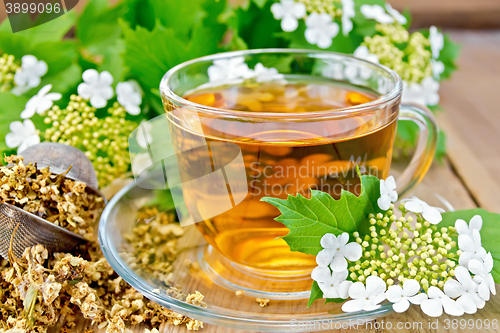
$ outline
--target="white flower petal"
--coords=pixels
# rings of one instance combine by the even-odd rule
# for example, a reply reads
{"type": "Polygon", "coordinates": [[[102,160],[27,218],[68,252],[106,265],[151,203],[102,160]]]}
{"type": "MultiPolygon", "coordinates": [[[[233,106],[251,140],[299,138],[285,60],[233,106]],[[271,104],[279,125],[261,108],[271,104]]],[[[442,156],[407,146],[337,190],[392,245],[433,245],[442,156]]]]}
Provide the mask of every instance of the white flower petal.
{"type": "Polygon", "coordinates": [[[407,311],[410,305],[410,302],[408,301],[409,300],[405,298],[403,299],[402,299],[398,302],[393,304],[393,308],[395,312],[400,313],[407,311]]]}
{"type": "Polygon", "coordinates": [[[367,296],[365,285],[361,282],[354,282],[350,287],[348,293],[350,298],[356,299],[360,298],[362,299],[366,299],[366,294],[367,296]]]}
{"type": "Polygon", "coordinates": [[[339,244],[337,238],[334,234],[328,233],[322,237],[320,241],[320,245],[324,248],[335,248],[339,246],[339,244]]]}
{"type": "Polygon", "coordinates": [[[378,198],[377,203],[380,209],[385,210],[389,210],[391,203],[391,201],[389,197],[387,196],[382,197],[378,198]]]}
{"type": "Polygon", "coordinates": [[[323,267],[327,267],[331,263],[333,258],[336,251],[329,248],[326,249],[322,250],[321,250],[316,257],[316,261],[319,266],[323,267]]]}
{"type": "Polygon", "coordinates": [[[423,301],[420,305],[422,311],[427,315],[431,317],[439,317],[442,315],[443,311],[442,303],[437,299],[428,299],[423,301]]]}
{"type": "Polygon", "coordinates": [[[93,90],[89,84],[85,83],[82,83],[78,85],[77,91],[80,96],[85,99],[89,99],[91,96],[93,92],[93,90]]]}
{"type": "Polygon", "coordinates": [[[485,273],[485,269],[483,264],[480,260],[476,259],[471,259],[468,263],[468,268],[470,272],[476,275],[484,275],[485,273]]]}
{"type": "Polygon", "coordinates": [[[343,249],[341,253],[346,258],[350,261],[356,261],[360,259],[362,255],[362,249],[361,245],[355,242],[351,242],[353,243],[346,244],[343,249]]]}
{"type": "Polygon", "coordinates": [[[413,304],[420,305],[423,301],[428,299],[428,297],[426,293],[421,293],[414,296],[408,297],[408,300],[413,304]]]}
{"type": "Polygon", "coordinates": [[[447,297],[443,297],[441,300],[442,305],[445,312],[450,315],[455,316],[461,316],[465,313],[464,312],[463,308],[453,300],[447,297]]]}
{"type": "MultiPolygon", "coordinates": [[[[348,243],[349,239],[349,234],[344,232],[345,233],[343,233],[337,237],[338,245],[339,246],[343,247],[344,246],[348,243]]],[[[355,243],[358,245],[360,244],[355,243]]]]}
{"type": "Polygon", "coordinates": [[[480,231],[482,227],[483,221],[482,222],[482,217],[479,215],[475,215],[470,221],[470,227],[471,229],[475,229],[480,231]]]}
{"type": "Polygon", "coordinates": [[[37,65],[38,60],[35,56],[31,55],[24,55],[21,59],[22,65],[20,65],[24,68],[27,68],[32,67],[37,65]]]}
{"type": "Polygon", "coordinates": [[[412,296],[416,295],[419,291],[420,289],[420,285],[418,281],[414,279],[407,279],[403,284],[403,295],[409,297],[407,296],[412,296]]]}
{"type": "Polygon", "coordinates": [[[366,290],[369,295],[378,295],[384,293],[386,290],[386,283],[380,277],[371,275],[373,276],[366,277],[366,290]]]}
{"type": "Polygon", "coordinates": [[[476,248],[476,247],[473,240],[470,236],[466,235],[459,235],[458,238],[458,243],[459,249],[465,252],[474,252],[476,248]]]}
{"type": "Polygon", "coordinates": [[[298,26],[298,20],[295,18],[291,16],[286,16],[282,19],[281,24],[282,30],[286,32],[291,32],[296,30],[298,26]]]}
{"type": "Polygon", "coordinates": [[[345,302],[342,306],[342,311],[347,312],[355,312],[363,310],[366,300],[360,299],[356,299],[345,302]]]}
{"type": "Polygon", "coordinates": [[[329,268],[327,267],[319,267],[319,266],[314,268],[311,274],[311,278],[316,281],[325,281],[331,278],[331,273],[329,268]]]}
{"type": "Polygon", "coordinates": [[[405,205],[405,209],[412,212],[417,213],[422,213],[424,210],[424,208],[421,203],[416,201],[412,199],[412,200],[406,202],[405,205]]]}
{"type": "Polygon", "coordinates": [[[82,79],[87,83],[93,85],[98,83],[99,81],[99,73],[97,70],[93,69],[89,69],[82,73],[82,79]]]}
{"type": "Polygon", "coordinates": [[[36,128],[33,122],[29,119],[25,120],[24,120],[23,124],[24,126],[24,130],[26,134],[35,134],[36,132],[36,128]]]}
{"type": "Polygon", "coordinates": [[[340,272],[347,269],[347,262],[345,258],[343,256],[339,255],[335,255],[332,260],[330,266],[333,272],[340,272]]]}
{"type": "Polygon", "coordinates": [[[99,81],[101,85],[106,85],[108,86],[112,84],[113,82],[113,77],[108,71],[104,71],[99,74],[99,81]]]}
{"type": "Polygon", "coordinates": [[[363,308],[364,311],[372,311],[377,309],[381,307],[380,306],[378,303],[371,300],[367,300],[364,305],[363,308]]]}
{"type": "Polygon", "coordinates": [[[477,307],[473,301],[467,297],[461,296],[463,297],[458,298],[456,301],[457,304],[462,307],[463,311],[468,314],[473,314],[477,312],[477,307]]]}
{"type": "Polygon", "coordinates": [[[125,108],[128,113],[132,115],[139,115],[141,111],[141,108],[139,106],[135,105],[130,105],[130,104],[125,107],[125,108]]]}
{"type": "Polygon", "coordinates": [[[437,224],[442,221],[442,217],[441,214],[436,208],[432,207],[427,207],[422,214],[423,218],[430,222],[432,224],[437,224]]]}
{"type": "Polygon", "coordinates": [[[394,303],[399,302],[402,298],[403,293],[403,289],[398,285],[394,285],[389,287],[386,293],[387,300],[392,303],[394,303]]]}
{"type": "Polygon", "coordinates": [[[444,286],[444,290],[447,296],[454,298],[458,297],[464,293],[464,289],[462,285],[457,280],[451,279],[447,281],[446,282],[444,286]]]}
{"type": "Polygon", "coordinates": [[[485,282],[486,282],[490,289],[490,292],[494,295],[496,295],[496,287],[492,274],[488,274],[485,278],[485,282]]]}
{"type": "Polygon", "coordinates": [[[343,282],[339,284],[337,291],[340,298],[345,299],[347,299],[349,296],[349,290],[353,283],[352,281],[343,281],[343,282]]]}
{"type": "Polygon", "coordinates": [[[6,134],[5,139],[6,145],[10,148],[14,148],[19,146],[22,143],[23,139],[24,138],[16,133],[11,133],[13,132],[6,134]]]}
{"type": "Polygon", "coordinates": [[[457,219],[455,223],[455,227],[459,235],[460,234],[464,234],[468,235],[469,233],[469,227],[466,221],[465,221],[461,219],[457,219]]]}
{"type": "Polygon", "coordinates": [[[106,106],[107,102],[107,100],[99,95],[92,95],[90,98],[90,103],[93,107],[98,108],[102,108],[106,106]]]}

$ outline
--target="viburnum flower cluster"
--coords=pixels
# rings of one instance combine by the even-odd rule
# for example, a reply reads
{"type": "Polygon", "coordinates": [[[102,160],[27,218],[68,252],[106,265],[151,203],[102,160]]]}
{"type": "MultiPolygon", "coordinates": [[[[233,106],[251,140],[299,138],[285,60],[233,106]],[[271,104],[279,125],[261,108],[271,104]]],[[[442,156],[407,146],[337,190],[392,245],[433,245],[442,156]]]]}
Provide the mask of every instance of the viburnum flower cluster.
{"type": "Polygon", "coordinates": [[[245,58],[242,56],[240,57],[235,57],[227,59],[220,59],[214,60],[212,65],[208,68],[207,72],[209,79],[209,84],[218,84],[222,83],[227,84],[231,83],[236,84],[244,82],[242,81],[252,79],[259,83],[271,81],[281,83],[286,83],[286,81],[283,74],[280,74],[276,68],[268,68],[258,62],[252,71],[245,62],[245,58]]]}
{"type": "MultiPolygon", "coordinates": [[[[16,148],[20,154],[24,149],[41,141],[41,135],[44,140],[72,145],[81,149],[93,163],[101,188],[128,171],[130,164],[128,149],[128,136],[139,124],[126,118],[126,114],[139,115],[141,111],[142,91],[136,81],[119,82],[116,87],[117,102],[113,103],[107,110],[108,115],[100,118],[95,115],[99,108],[105,108],[114,94],[112,86],[113,78],[108,71],[99,72],[93,69],[88,69],[82,75],[83,82],[78,86],[78,95],[72,95],[67,106],[63,108],[53,104],[62,98],[61,93],[51,92],[52,85],[48,84],[41,88],[37,94],[30,98],[21,114],[23,122],[15,121],[10,124],[11,132],[6,135],[6,145],[11,148],[16,148]],[[34,122],[30,119],[37,114],[43,116],[44,123],[51,126],[42,133],[35,126],[34,122]]],[[[45,66],[31,57],[23,57],[23,67],[19,72],[30,87],[40,80],[35,77],[46,70],[45,66]]],[[[147,131],[151,127],[143,126],[147,131]]]]}
{"type": "Polygon", "coordinates": [[[495,285],[491,272],[493,268],[493,257],[481,246],[481,236],[482,218],[478,215],[474,216],[469,223],[461,219],[457,220],[454,227],[438,227],[443,210],[429,205],[416,197],[402,201],[398,208],[402,216],[397,218],[394,203],[398,198],[396,190],[396,183],[393,177],[380,181],[380,196],[377,201],[378,205],[383,212],[369,215],[369,233],[363,237],[356,231],[352,235],[356,242],[349,242],[349,236],[346,232],[338,236],[326,233],[321,240],[321,245],[324,249],[317,254],[316,261],[318,265],[313,271],[311,277],[318,283],[324,298],[343,299],[351,298],[341,306],[344,312],[370,311],[379,308],[384,301],[390,302],[395,312],[405,312],[412,303],[418,305],[425,314],[435,317],[440,316],[443,312],[455,316],[474,313],[485,306],[485,302],[490,299],[490,294],[496,294],[495,285]]]}
{"type": "MultiPolygon", "coordinates": [[[[366,36],[361,44],[353,52],[354,56],[366,60],[384,65],[396,71],[404,79],[404,87],[402,100],[406,102],[413,102],[429,106],[435,106],[439,101],[439,80],[446,67],[439,59],[440,53],[444,46],[444,37],[434,25],[430,28],[428,38],[420,32],[409,33],[406,26],[408,22],[407,18],[396,10],[388,2],[384,5],[355,3],[354,0],[281,0],[272,4],[271,11],[276,20],[280,20],[283,31],[290,33],[297,30],[302,19],[305,25],[304,36],[308,43],[323,49],[330,48],[334,40],[340,33],[344,36],[348,36],[354,29],[354,18],[358,22],[364,19],[367,23],[375,22],[375,34],[366,36]]],[[[357,77],[363,80],[369,79],[372,74],[368,71],[361,72],[354,65],[346,64],[343,75],[337,75],[342,69],[338,69],[332,77],[337,79],[347,78],[350,82],[357,83],[357,77]]]]}

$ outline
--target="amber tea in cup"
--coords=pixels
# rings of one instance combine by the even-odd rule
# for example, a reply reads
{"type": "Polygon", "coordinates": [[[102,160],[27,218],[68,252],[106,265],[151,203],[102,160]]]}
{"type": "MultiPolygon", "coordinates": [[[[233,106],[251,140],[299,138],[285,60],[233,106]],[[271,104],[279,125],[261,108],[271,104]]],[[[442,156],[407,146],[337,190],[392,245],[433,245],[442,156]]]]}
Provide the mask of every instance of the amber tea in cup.
{"type": "Polygon", "coordinates": [[[161,90],[173,145],[176,152],[178,169],[183,181],[183,196],[190,214],[206,240],[227,259],[252,271],[277,276],[308,274],[315,265],[315,257],[292,251],[282,238],[289,230],[275,219],[280,213],[275,207],[259,200],[266,196],[285,198],[289,195],[310,196],[311,190],[321,190],[339,199],[342,189],[359,195],[360,183],[358,172],[384,178],[389,175],[392,153],[398,118],[411,119],[420,125],[422,133],[419,147],[409,167],[401,177],[402,191],[417,183],[429,167],[435,145],[435,122],[426,109],[409,106],[400,111],[401,81],[397,74],[386,68],[347,56],[333,53],[295,50],[252,50],[215,55],[193,60],[170,70],[162,81],[161,90]]]}

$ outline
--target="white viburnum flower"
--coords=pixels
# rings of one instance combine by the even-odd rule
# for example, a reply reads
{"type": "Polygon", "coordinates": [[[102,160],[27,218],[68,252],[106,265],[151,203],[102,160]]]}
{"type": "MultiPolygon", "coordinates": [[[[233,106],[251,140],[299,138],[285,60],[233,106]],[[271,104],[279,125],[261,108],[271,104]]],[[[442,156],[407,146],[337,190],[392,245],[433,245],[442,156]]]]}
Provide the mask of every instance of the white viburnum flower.
{"type": "Polygon", "coordinates": [[[449,297],[445,295],[443,291],[435,286],[430,286],[427,292],[428,299],[423,301],[420,305],[423,312],[427,315],[433,317],[438,317],[442,315],[443,311],[448,314],[454,316],[460,316],[464,314],[464,311],[462,307],[449,297]]]}
{"type": "Polygon", "coordinates": [[[281,83],[286,83],[285,77],[282,73],[281,75],[276,68],[268,68],[261,64],[262,63],[257,63],[253,71],[253,76],[257,82],[261,83],[262,82],[268,82],[272,81],[276,82],[277,81],[281,83]]]}
{"type": "Polygon", "coordinates": [[[492,276],[491,272],[493,268],[493,259],[491,253],[488,253],[483,261],[476,259],[471,259],[468,264],[468,269],[474,276],[473,280],[479,285],[478,290],[478,294],[484,301],[488,301],[490,298],[490,293],[496,296],[496,288],[494,280],[492,276]]]}
{"type": "Polygon", "coordinates": [[[132,171],[134,175],[137,178],[143,171],[147,169],[153,165],[152,160],[149,154],[150,153],[138,153],[131,161],[131,165],[132,171]]]}
{"type": "Polygon", "coordinates": [[[331,62],[326,65],[322,70],[322,74],[323,76],[328,78],[332,78],[336,80],[343,80],[344,78],[344,67],[342,63],[336,62],[331,62]]]}
{"type": "Polygon", "coordinates": [[[79,85],[77,90],[79,95],[83,98],[90,101],[91,105],[96,108],[102,108],[106,106],[108,100],[113,97],[113,89],[111,86],[113,79],[112,75],[108,72],[104,71],[100,73],[94,69],[89,69],[82,73],[82,77],[84,82],[79,85]]]}
{"type": "MultiPolygon", "coordinates": [[[[347,79],[351,82],[356,83],[361,81],[359,80],[365,80],[369,79],[372,75],[373,71],[368,67],[352,62],[347,62],[344,70],[344,74],[347,79]]],[[[370,53],[369,49],[365,45],[361,45],[354,51],[353,55],[357,58],[379,64],[379,58],[374,54],[370,53]]]]}
{"type": "Polygon", "coordinates": [[[388,3],[386,3],[385,7],[388,13],[398,22],[403,25],[407,23],[407,21],[406,17],[401,14],[400,12],[395,9],[388,3]]]}
{"type": "Polygon", "coordinates": [[[141,110],[140,106],[142,102],[141,94],[142,90],[137,90],[138,83],[126,82],[119,82],[116,87],[117,100],[125,109],[128,113],[132,115],[136,115],[140,114],[141,110]]]}
{"type": "Polygon", "coordinates": [[[480,215],[476,215],[470,219],[469,225],[466,221],[465,221],[461,219],[457,219],[455,223],[455,227],[459,235],[467,235],[471,237],[473,237],[473,230],[477,230],[480,231],[482,227],[482,222],[483,224],[482,218],[480,215]]]}
{"type": "Polygon", "coordinates": [[[49,93],[53,85],[49,84],[41,88],[38,93],[31,98],[26,104],[25,108],[22,112],[20,116],[24,119],[30,118],[36,113],[42,115],[54,105],[54,101],[61,99],[62,95],[59,93],[49,93]]]}
{"type": "Polygon", "coordinates": [[[366,286],[361,282],[354,282],[349,289],[349,297],[353,299],[343,304],[342,309],[345,312],[369,311],[377,309],[381,306],[380,303],[386,299],[386,283],[380,277],[372,275],[366,278],[366,286]]]}
{"type": "Polygon", "coordinates": [[[326,13],[311,13],[306,20],[306,26],[305,37],[307,41],[311,44],[316,45],[321,48],[325,49],[331,46],[333,37],[337,36],[339,31],[339,27],[337,23],[335,23],[330,15],[326,13]]]}
{"type": "Polygon", "coordinates": [[[137,131],[136,136],[136,140],[140,147],[144,148],[142,149],[147,149],[150,144],[151,146],[152,140],[153,142],[152,129],[153,125],[149,122],[142,120],[140,124],[137,131]]]}
{"type": "Polygon", "coordinates": [[[214,60],[212,65],[208,68],[208,74],[210,82],[223,82],[230,81],[238,79],[245,79],[253,75],[253,71],[250,70],[248,66],[245,62],[245,58],[242,56],[226,59],[220,59],[214,60]]]}
{"type": "Polygon", "coordinates": [[[352,18],[355,16],[355,11],[354,0],[341,0],[342,8],[342,31],[344,36],[348,36],[348,35],[353,28],[352,18]]]}
{"type": "Polygon", "coordinates": [[[432,224],[438,224],[442,219],[441,213],[443,213],[444,209],[437,207],[433,207],[429,205],[425,202],[416,197],[410,198],[412,199],[405,200],[404,205],[405,209],[411,212],[421,214],[423,218],[432,224]]]}
{"type": "Polygon", "coordinates": [[[41,78],[48,72],[48,67],[46,63],[42,60],[38,60],[35,56],[31,55],[26,55],[22,57],[22,61],[21,68],[15,73],[14,77],[14,81],[17,87],[14,92],[18,95],[32,88],[36,87],[40,84],[41,78]]]}
{"type": "Polygon", "coordinates": [[[476,259],[483,261],[486,257],[487,253],[485,249],[481,246],[481,238],[480,234],[478,230],[474,229],[472,232],[472,237],[468,235],[458,235],[458,245],[462,253],[459,257],[459,265],[461,266],[468,267],[469,260],[476,259]]]}
{"type": "Polygon", "coordinates": [[[398,195],[396,191],[396,184],[395,180],[393,176],[389,176],[386,180],[380,180],[380,197],[377,201],[379,208],[383,210],[389,210],[391,203],[392,203],[398,200],[398,195]]]}
{"type": "Polygon", "coordinates": [[[389,24],[394,22],[394,18],[386,12],[384,8],[379,5],[369,5],[365,4],[360,7],[360,11],[365,17],[369,19],[373,19],[380,23],[385,24],[389,24]]]}
{"type": "Polygon", "coordinates": [[[411,102],[431,106],[438,104],[440,97],[438,93],[440,85],[433,77],[425,77],[420,84],[414,83],[409,84],[405,81],[404,84],[402,98],[402,102],[411,102]]]}
{"type": "Polygon", "coordinates": [[[27,119],[23,122],[17,121],[12,122],[9,127],[11,132],[6,135],[5,139],[6,145],[10,148],[14,148],[18,146],[17,153],[21,153],[25,149],[33,145],[40,143],[40,138],[37,132],[36,128],[34,124],[30,119],[27,119]]]}
{"type": "Polygon", "coordinates": [[[445,64],[444,66],[443,62],[433,59],[431,59],[431,64],[433,76],[436,80],[440,78],[441,74],[443,73],[445,69],[445,64]]]}
{"type": "Polygon", "coordinates": [[[446,295],[451,298],[457,298],[456,302],[462,307],[465,313],[470,314],[476,313],[478,308],[480,309],[485,306],[485,301],[478,295],[478,284],[474,282],[467,268],[461,266],[455,267],[455,275],[456,279],[447,280],[444,286],[444,290],[446,295]]]}
{"type": "Polygon", "coordinates": [[[348,274],[348,269],[340,272],[331,272],[328,267],[320,267],[318,266],[312,271],[311,276],[313,280],[317,282],[320,288],[323,293],[323,298],[340,298],[344,299],[348,298],[348,291],[351,285],[352,285],[352,281],[346,281],[348,274]]]}
{"type": "Polygon", "coordinates": [[[419,305],[428,298],[426,293],[418,293],[420,290],[420,285],[418,281],[414,279],[407,279],[403,284],[403,288],[399,285],[394,285],[389,287],[386,293],[387,299],[389,302],[393,303],[393,308],[395,312],[401,313],[407,311],[410,305],[410,303],[419,305]]]}
{"type": "Polygon", "coordinates": [[[296,30],[298,26],[298,19],[303,18],[306,14],[306,7],[303,3],[297,2],[293,0],[281,0],[280,2],[274,3],[271,7],[271,11],[275,19],[281,20],[281,26],[283,31],[287,32],[291,32],[296,30]]]}
{"type": "Polygon", "coordinates": [[[444,38],[443,34],[439,32],[436,26],[431,26],[429,30],[429,39],[431,47],[432,55],[433,59],[438,59],[441,51],[443,49],[444,45],[444,38]]]}
{"type": "Polygon", "coordinates": [[[330,233],[326,233],[321,239],[320,244],[324,249],[319,252],[315,260],[320,267],[325,267],[330,266],[333,272],[340,272],[347,269],[347,263],[346,259],[350,261],[356,261],[362,256],[362,249],[361,245],[355,242],[348,243],[349,239],[348,233],[343,233],[337,237],[330,233]]]}

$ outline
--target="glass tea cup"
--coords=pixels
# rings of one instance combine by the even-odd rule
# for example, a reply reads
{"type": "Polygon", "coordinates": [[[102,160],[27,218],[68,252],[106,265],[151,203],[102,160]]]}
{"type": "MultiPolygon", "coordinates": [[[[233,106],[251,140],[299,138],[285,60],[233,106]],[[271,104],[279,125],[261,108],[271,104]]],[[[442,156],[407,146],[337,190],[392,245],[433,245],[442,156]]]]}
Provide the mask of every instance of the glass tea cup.
{"type": "Polygon", "coordinates": [[[283,238],[289,230],[275,219],[280,213],[276,208],[262,201],[262,197],[310,196],[311,190],[321,190],[338,199],[342,189],[359,194],[360,184],[358,173],[371,174],[383,179],[389,176],[392,154],[398,119],[411,120],[419,126],[420,134],[416,152],[407,168],[398,179],[399,194],[405,193],[422,179],[431,164],[436,145],[438,128],[432,113],[425,107],[412,104],[401,104],[402,80],[395,72],[385,67],[346,55],[320,51],[281,49],[263,49],[223,53],[191,60],[168,70],[161,83],[160,90],[166,114],[166,125],[163,131],[175,156],[167,159],[176,166],[164,170],[178,213],[190,216],[183,223],[194,223],[211,247],[204,252],[208,268],[229,280],[238,274],[237,281],[230,281],[230,285],[242,285],[246,277],[255,281],[244,286],[248,289],[292,291],[307,289],[310,272],[316,265],[314,256],[291,251],[283,238]]]}

